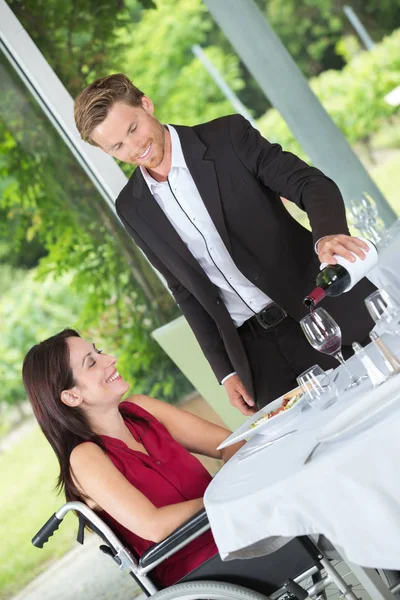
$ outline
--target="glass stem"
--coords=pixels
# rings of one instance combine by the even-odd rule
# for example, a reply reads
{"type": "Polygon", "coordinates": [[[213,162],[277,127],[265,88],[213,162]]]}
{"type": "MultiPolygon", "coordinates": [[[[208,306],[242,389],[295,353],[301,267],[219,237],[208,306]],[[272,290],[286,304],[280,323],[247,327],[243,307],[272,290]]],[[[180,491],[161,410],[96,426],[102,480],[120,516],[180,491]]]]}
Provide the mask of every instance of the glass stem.
{"type": "Polygon", "coordinates": [[[344,368],[349,376],[350,380],[354,383],[357,383],[357,379],[353,376],[346,363],[343,356],[341,350],[333,355],[344,368]]]}

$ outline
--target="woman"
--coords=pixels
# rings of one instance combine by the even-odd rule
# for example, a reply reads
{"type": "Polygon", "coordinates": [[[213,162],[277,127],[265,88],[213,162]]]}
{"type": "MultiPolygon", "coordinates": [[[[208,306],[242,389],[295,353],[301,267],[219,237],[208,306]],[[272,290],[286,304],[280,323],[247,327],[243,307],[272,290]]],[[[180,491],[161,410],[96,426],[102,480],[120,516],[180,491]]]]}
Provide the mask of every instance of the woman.
{"type": "MultiPolygon", "coordinates": [[[[139,557],[154,543],[161,541],[179,526],[203,508],[203,495],[212,477],[190,451],[226,461],[242,444],[217,452],[216,447],[229,435],[229,431],[163,402],[138,394],[120,402],[130,387],[116,369],[116,358],[97,349],[95,345],[81,338],[75,330],[67,329],[31,348],[25,358],[23,368],[24,384],[38,422],[56,454],[60,465],[59,488],[64,490],[67,500],[81,500],[98,512],[124,540],[139,557]]],[[[166,588],[218,552],[210,531],[206,532],[167,560],[153,571],[158,584],[166,588]]]]}

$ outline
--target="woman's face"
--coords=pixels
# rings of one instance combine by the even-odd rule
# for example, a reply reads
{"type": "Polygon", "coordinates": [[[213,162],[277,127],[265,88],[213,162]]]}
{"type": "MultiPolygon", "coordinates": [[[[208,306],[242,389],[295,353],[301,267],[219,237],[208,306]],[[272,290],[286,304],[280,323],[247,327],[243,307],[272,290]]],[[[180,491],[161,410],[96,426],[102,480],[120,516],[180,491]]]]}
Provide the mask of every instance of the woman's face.
{"type": "MultiPolygon", "coordinates": [[[[70,364],[76,385],[71,392],[72,398],[78,396],[79,404],[92,405],[102,405],[119,401],[122,397],[129,389],[129,385],[118,372],[116,368],[116,358],[106,354],[97,349],[94,344],[78,337],[71,337],[67,340],[70,353],[70,364]]],[[[73,404],[72,401],[66,403],[73,404]]]]}

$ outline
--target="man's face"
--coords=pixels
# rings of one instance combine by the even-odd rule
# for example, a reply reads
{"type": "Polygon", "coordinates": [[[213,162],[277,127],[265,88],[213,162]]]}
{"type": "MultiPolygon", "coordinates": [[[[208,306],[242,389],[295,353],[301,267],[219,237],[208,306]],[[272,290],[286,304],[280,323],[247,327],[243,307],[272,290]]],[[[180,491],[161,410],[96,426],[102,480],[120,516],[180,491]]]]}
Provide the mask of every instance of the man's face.
{"type": "Polygon", "coordinates": [[[109,111],[104,121],[93,130],[91,137],[94,142],[110,155],[126,163],[142,166],[151,169],[157,168],[164,158],[165,146],[165,130],[161,123],[153,116],[154,108],[150,98],[142,97],[142,106],[134,107],[122,102],[115,102],[109,111]]]}

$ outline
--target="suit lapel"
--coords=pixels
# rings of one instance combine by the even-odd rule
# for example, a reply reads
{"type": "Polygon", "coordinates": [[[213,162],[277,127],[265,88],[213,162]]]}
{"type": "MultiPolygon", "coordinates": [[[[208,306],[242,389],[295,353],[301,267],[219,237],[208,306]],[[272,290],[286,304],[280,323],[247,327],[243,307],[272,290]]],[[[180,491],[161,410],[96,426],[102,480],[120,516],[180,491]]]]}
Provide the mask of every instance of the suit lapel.
{"type": "MultiPolygon", "coordinates": [[[[224,219],[215,168],[214,161],[203,159],[207,148],[194,132],[192,128],[174,125],[179,135],[185,159],[194,181],[212,220],[222,240],[229,252],[231,252],[231,245],[224,219]]],[[[204,271],[188,249],[150,192],[139,170],[133,179],[132,191],[138,202],[138,212],[146,221],[152,230],[158,234],[172,247],[204,275],[204,271]]]]}
{"type": "Polygon", "coordinates": [[[157,234],[161,237],[186,260],[200,272],[204,275],[204,272],[200,265],[188,249],[150,192],[147,185],[144,180],[142,175],[139,170],[134,178],[132,190],[133,196],[137,199],[138,203],[137,208],[138,212],[148,224],[153,233],[157,234]]]}
{"type": "Polygon", "coordinates": [[[224,218],[219,189],[214,162],[203,158],[208,148],[198,137],[192,128],[173,125],[179,135],[185,160],[191,174],[202,199],[213,222],[224,244],[231,254],[231,245],[224,218]]]}
{"type": "MultiPolygon", "coordinates": [[[[209,214],[223,242],[230,253],[232,249],[223,213],[214,161],[203,158],[207,148],[190,127],[174,125],[178,133],[186,163],[209,214]]],[[[199,269],[203,273],[202,269],[173,227],[151,194],[139,170],[134,178],[132,191],[134,196],[138,199],[138,211],[154,231],[164,238],[167,243],[199,269]]]]}

